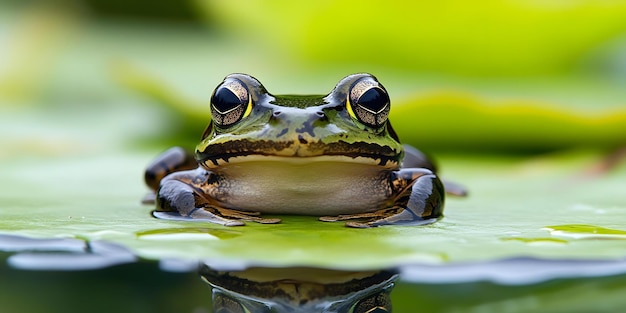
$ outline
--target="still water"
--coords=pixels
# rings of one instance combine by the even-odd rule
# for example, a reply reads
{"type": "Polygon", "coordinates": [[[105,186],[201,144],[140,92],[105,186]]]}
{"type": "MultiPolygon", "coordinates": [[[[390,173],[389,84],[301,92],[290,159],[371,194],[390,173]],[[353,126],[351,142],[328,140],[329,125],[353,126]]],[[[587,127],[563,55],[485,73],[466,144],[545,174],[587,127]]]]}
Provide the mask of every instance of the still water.
{"type": "Polygon", "coordinates": [[[242,269],[229,269],[223,263],[216,267],[210,262],[195,262],[175,260],[146,261],[138,259],[122,247],[104,242],[92,242],[89,247],[74,246],[63,239],[35,240],[12,236],[0,236],[4,252],[0,253],[0,312],[231,312],[553,312],[619,312],[626,304],[626,261],[551,261],[535,259],[512,259],[486,263],[437,266],[413,264],[398,268],[361,271],[346,269],[336,270],[301,267],[281,268],[265,268],[260,266],[242,269]]]}

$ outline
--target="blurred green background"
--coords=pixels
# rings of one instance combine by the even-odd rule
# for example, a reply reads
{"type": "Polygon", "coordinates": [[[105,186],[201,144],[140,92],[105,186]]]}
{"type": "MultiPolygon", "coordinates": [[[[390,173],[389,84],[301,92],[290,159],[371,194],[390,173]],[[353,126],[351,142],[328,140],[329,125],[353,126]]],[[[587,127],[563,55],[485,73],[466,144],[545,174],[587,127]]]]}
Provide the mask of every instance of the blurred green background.
{"type": "Polygon", "coordinates": [[[229,1],[89,1],[1,2],[2,55],[0,59],[0,98],[4,106],[36,103],[69,111],[88,109],[98,111],[101,107],[124,103],[135,108],[143,104],[149,106],[142,117],[127,117],[136,126],[133,135],[155,134],[161,143],[167,139],[192,145],[208,121],[206,102],[213,88],[227,73],[244,72],[258,77],[273,94],[326,94],[340,78],[355,72],[371,72],[389,89],[394,103],[393,118],[402,139],[427,150],[442,151],[535,153],[581,146],[617,148],[626,138],[626,1],[541,0],[527,1],[407,1],[384,5],[374,1],[319,1],[308,3],[285,1],[249,1],[235,4],[229,1]],[[156,109],[154,100],[165,105],[156,109]]]}
{"type": "MultiPolygon", "coordinates": [[[[618,229],[625,204],[618,191],[624,183],[624,144],[626,140],[626,1],[558,0],[402,1],[386,4],[374,1],[180,1],[123,1],[119,0],[51,1],[0,1],[0,168],[3,199],[0,203],[0,231],[27,235],[55,233],[60,237],[88,234],[98,239],[109,225],[94,217],[123,225],[115,231],[130,233],[148,228],[147,208],[136,204],[145,190],[141,179],[144,165],[157,153],[176,143],[193,147],[210,119],[207,101],[214,87],[230,72],[244,72],[255,76],[274,94],[326,94],[344,75],[367,71],[377,76],[391,94],[393,125],[403,141],[441,157],[444,173],[470,187],[470,199],[449,201],[446,216],[431,232],[456,230],[455,235],[441,240],[444,247],[454,250],[465,238],[464,231],[484,240],[473,244],[506,255],[525,250],[532,255],[564,255],[591,247],[589,255],[623,255],[623,237],[613,241],[568,239],[558,248],[531,246],[533,239],[549,236],[539,225],[588,223],[618,229]],[[497,215],[503,220],[509,219],[520,237],[530,237],[528,248],[516,240],[501,240],[512,235],[486,226],[485,216],[497,215]],[[572,181],[560,190],[554,185],[572,181]],[[80,224],[82,213],[88,222],[80,224]]],[[[524,305],[546,306],[553,312],[569,312],[576,308],[561,299],[600,288],[585,304],[615,300],[625,285],[623,275],[606,278],[564,280],[517,288],[491,298],[502,287],[479,282],[456,285],[455,289],[476,312],[524,312],[524,305]]],[[[138,265],[74,275],[45,273],[63,284],[85,285],[108,276],[104,289],[142,276],[177,276],[158,272],[153,263],[144,275],[138,265]]],[[[0,279],[25,280],[16,290],[6,283],[1,288],[19,294],[35,285],[39,275],[15,270],[0,266],[0,279]]],[[[407,285],[399,291],[400,308],[409,308],[415,294],[446,289],[446,284],[407,285]]],[[[182,275],[178,286],[195,286],[186,310],[207,305],[208,289],[198,289],[194,275],[182,275]]],[[[441,301],[430,306],[440,311],[463,311],[463,304],[441,301]]],[[[155,294],[169,292],[146,279],[135,288],[155,287],[155,294]]],[[[26,309],[20,297],[7,296],[2,302],[26,309]]],[[[56,288],[45,284],[42,292],[56,288]]]]}

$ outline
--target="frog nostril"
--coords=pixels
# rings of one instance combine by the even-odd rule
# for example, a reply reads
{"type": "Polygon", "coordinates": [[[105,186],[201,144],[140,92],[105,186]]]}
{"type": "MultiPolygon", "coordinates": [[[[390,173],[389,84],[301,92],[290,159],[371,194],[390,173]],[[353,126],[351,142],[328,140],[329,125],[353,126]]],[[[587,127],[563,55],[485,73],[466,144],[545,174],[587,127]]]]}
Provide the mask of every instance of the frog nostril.
{"type": "Polygon", "coordinates": [[[307,144],[308,142],[302,135],[298,135],[298,139],[301,144],[307,144]]]}
{"type": "Polygon", "coordinates": [[[327,119],[327,118],[326,114],[322,111],[317,111],[315,112],[315,116],[316,116],[318,120],[322,121],[326,121],[327,119]]]}
{"type": "Polygon", "coordinates": [[[282,111],[274,111],[273,114],[274,117],[277,117],[281,115],[282,113],[282,111]]]}

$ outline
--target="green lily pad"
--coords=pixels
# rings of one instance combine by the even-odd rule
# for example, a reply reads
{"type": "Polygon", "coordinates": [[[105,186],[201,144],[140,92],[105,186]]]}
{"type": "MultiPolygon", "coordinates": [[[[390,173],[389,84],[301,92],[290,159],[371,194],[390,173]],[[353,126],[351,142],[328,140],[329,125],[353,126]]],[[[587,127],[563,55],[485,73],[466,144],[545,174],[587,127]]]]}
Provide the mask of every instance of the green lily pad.
{"type": "MultiPolygon", "coordinates": [[[[606,176],[590,175],[587,170],[603,160],[602,153],[581,151],[530,158],[514,157],[470,157],[443,155],[440,159],[444,177],[463,183],[471,190],[468,198],[447,198],[444,219],[431,225],[412,227],[384,227],[369,229],[350,229],[339,223],[320,223],[315,217],[299,216],[284,216],[282,224],[266,225],[251,223],[243,227],[225,227],[202,222],[172,221],[155,219],[150,214],[153,207],[140,205],[140,199],[147,190],[141,179],[144,167],[157,152],[132,149],[123,144],[89,148],[93,140],[121,112],[116,111],[86,120],[91,127],[65,144],[86,149],[60,152],[52,146],[41,146],[37,154],[24,158],[11,153],[3,157],[3,174],[0,181],[6,195],[0,215],[0,233],[38,238],[76,238],[88,241],[102,240],[123,245],[139,257],[150,259],[166,259],[203,260],[218,266],[239,267],[248,265],[283,266],[310,266],[341,269],[370,269],[392,267],[404,264],[443,264],[462,262],[481,262],[522,256],[550,259],[623,259],[626,255],[626,240],[621,240],[626,224],[625,206],[618,196],[624,187],[625,166],[620,167],[606,176]],[[588,233],[591,226],[596,231],[620,236],[599,240],[595,237],[565,236],[553,230],[564,229],[569,233],[588,233]],[[568,225],[594,225],[573,227],[568,225]]],[[[122,127],[109,133],[109,143],[120,142],[127,131],[122,127]]],[[[46,133],[62,132],[65,123],[48,122],[46,133]]],[[[31,117],[42,113],[28,112],[31,117]]]]}

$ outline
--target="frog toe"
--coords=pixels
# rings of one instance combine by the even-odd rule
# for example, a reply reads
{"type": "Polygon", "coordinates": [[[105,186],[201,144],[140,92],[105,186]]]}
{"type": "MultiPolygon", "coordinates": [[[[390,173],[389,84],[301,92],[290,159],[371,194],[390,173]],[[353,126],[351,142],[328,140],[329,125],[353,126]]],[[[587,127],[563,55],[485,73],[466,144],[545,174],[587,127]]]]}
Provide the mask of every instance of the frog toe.
{"type": "Polygon", "coordinates": [[[357,220],[355,221],[349,221],[345,223],[345,226],[353,228],[367,228],[387,225],[406,224],[414,222],[421,219],[410,211],[399,207],[393,207],[374,212],[349,215],[329,216],[321,217],[320,220],[330,222],[348,220],[357,220]]]}
{"type": "Polygon", "coordinates": [[[245,222],[235,219],[226,218],[213,213],[210,209],[206,208],[197,208],[189,214],[189,217],[200,220],[205,220],[212,223],[221,225],[226,226],[244,226],[245,222]]]}
{"type": "Polygon", "coordinates": [[[152,205],[156,203],[156,196],[155,192],[151,191],[150,191],[141,199],[141,203],[144,204],[148,204],[152,205]]]}
{"type": "Polygon", "coordinates": [[[445,180],[444,179],[443,184],[445,188],[446,194],[459,197],[466,197],[468,196],[468,192],[467,188],[462,185],[455,182],[445,180]]]}
{"type": "Polygon", "coordinates": [[[280,223],[282,219],[276,218],[266,218],[258,217],[262,214],[259,212],[255,212],[241,211],[232,209],[222,208],[213,208],[218,212],[215,212],[224,218],[227,218],[255,222],[262,224],[273,224],[280,223]]]}
{"type": "Polygon", "coordinates": [[[368,223],[369,222],[364,222],[348,221],[350,222],[346,222],[345,225],[346,227],[355,228],[369,228],[373,226],[368,223]]]}
{"type": "MultiPolygon", "coordinates": [[[[415,214],[415,213],[407,209],[403,209],[400,213],[383,218],[379,219],[372,220],[362,223],[367,225],[367,227],[375,227],[387,225],[420,225],[429,224],[434,222],[438,220],[438,218],[424,218],[415,214]]],[[[350,224],[350,226],[347,222],[346,226],[350,227],[354,227],[363,228],[362,226],[350,224]]]]}
{"type": "Polygon", "coordinates": [[[319,221],[328,222],[334,222],[346,219],[341,217],[343,216],[322,216],[318,218],[319,221]]]}

